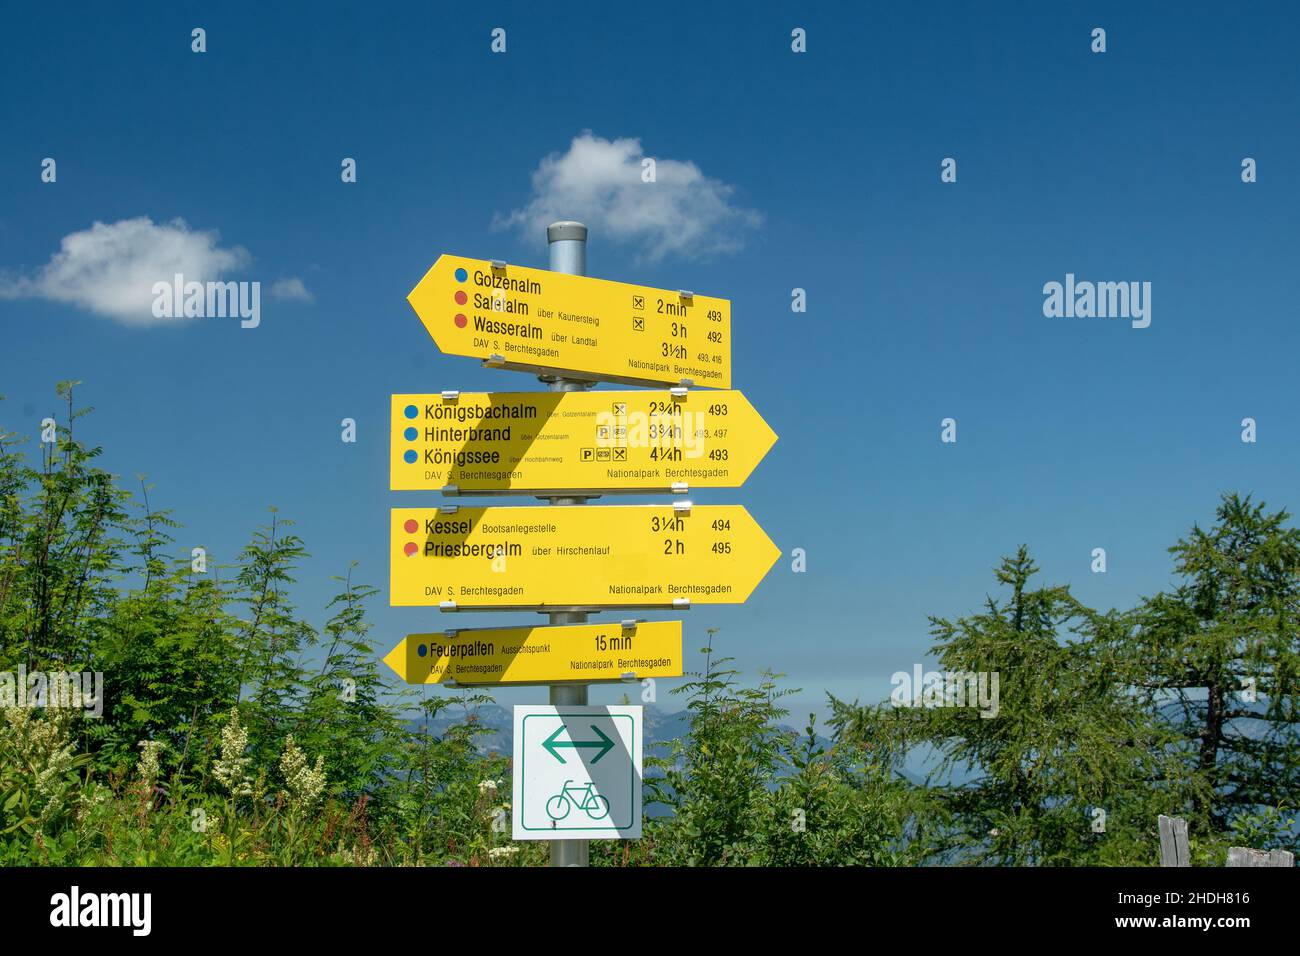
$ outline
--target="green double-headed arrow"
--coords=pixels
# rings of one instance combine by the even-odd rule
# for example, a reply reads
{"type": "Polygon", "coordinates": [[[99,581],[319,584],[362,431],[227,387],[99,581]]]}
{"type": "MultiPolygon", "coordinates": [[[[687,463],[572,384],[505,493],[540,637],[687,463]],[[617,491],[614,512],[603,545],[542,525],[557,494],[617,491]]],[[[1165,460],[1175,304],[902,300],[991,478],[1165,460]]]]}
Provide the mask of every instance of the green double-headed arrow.
{"type": "Polygon", "coordinates": [[[615,746],[614,741],[600,730],[596,725],[590,725],[591,730],[601,739],[586,741],[558,741],[557,738],[568,729],[564,726],[559,727],[542,745],[548,751],[562,764],[567,763],[558,751],[558,748],[599,748],[599,752],[591,760],[592,765],[597,762],[615,746]]]}

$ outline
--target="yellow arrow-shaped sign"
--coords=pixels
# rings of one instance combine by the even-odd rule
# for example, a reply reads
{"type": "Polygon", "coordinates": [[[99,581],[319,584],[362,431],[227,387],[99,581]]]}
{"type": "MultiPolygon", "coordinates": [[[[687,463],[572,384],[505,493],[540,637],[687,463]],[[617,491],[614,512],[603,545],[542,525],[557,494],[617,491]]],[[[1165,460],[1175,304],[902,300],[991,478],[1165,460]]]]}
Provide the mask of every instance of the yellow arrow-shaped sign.
{"type": "Polygon", "coordinates": [[[563,372],[569,377],[634,384],[687,384],[727,389],[731,380],[730,300],[510,265],[495,267],[492,262],[443,254],[409,294],[407,299],[442,353],[483,359],[491,364],[518,370],[563,372]]]}
{"type": "Polygon", "coordinates": [[[687,506],[671,505],[586,507],[402,508],[391,511],[390,603],[395,606],[444,606],[450,608],[665,607],[680,601],[702,604],[743,603],[779,556],[779,551],[742,506],[687,506]]]}
{"type": "Polygon", "coordinates": [[[462,685],[552,683],[568,681],[609,681],[682,676],[682,623],[674,621],[473,629],[406,636],[383,660],[408,684],[428,684],[454,681],[462,685]]]}
{"type": "Polygon", "coordinates": [[[666,391],[605,391],[556,393],[474,393],[392,395],[391,490],[444,490],[448,493],[528,493],[551,490],[685,492],[694,487],[740,487],[776,440],[776,436],[739,391],[689,392],[678,397],[666,391]]]}

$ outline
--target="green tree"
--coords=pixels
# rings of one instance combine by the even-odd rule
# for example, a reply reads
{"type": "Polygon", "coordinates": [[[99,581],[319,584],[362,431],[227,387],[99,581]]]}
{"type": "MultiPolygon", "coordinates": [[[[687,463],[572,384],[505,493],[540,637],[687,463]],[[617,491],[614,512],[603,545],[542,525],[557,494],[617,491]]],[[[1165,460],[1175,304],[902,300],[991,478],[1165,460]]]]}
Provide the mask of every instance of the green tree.
{"type": "Polygon", "coordinates": [[[10,667],[77,669],[89,660],[94,632],[85,623],[102,615],[115,599],[114,580],[127,569],[122,562],[123,536],[131,521],[123,508],[130,495],[114,487],[112,476],[93,465],[101,449],[85,447],[73,437],[77,422],[92,410],[76,408],[73,395],[77,382],[60,382],[56,392],[67,408],[65,422],[54,426],[52,440],[40,443],[40,468],[29,467],[20,449],[25,440],[12,433],[0,432],[0,610],[0,664],[10,667]]]}
{"type": "MultiPolygon", "coordinates": [[[[1181,583],[1144,601],[1134,614],[1134,626],[1115,643],[1115,658],[1127,678],[1165,726],[1181,738],[1180,756],[1197,783],[1190,808],[1194,826],[1209,832],[1225,832],[1259,813],[1295,811],[1300,793],[1300,682],[1300,529],[1288,527],[1289,513],[1228,493],[1219,504],[1214,525],[1206,530],[1196,525],[1170,549],[1181,583]]],[[[1298,849],[1296,832],[1278,829],[1272,842],[1298,849]]]]}
{"type": "MultiPolygon", "coordinates": [[[[303,700],[296,721],[296,735],[308,751],[324,755],[327,774],[334,794],[351,802],[366,796],[370,804],[379,803],[379,812],[387,812],[382,783],[401,758],[409,733],[397,715],[397,706],[410,698],[411,694],[388,695],[378,668],[377,648],[368,635],[371,627],[365,616],[365,603],[379,592],[375,588],[353,582],[351,569],[346,577],[336,579],[344,588],[328,605],[335,613],[324,627],[325,639],[318,668],[303,679],[303,700]]],[[[314,634],[309,642],[318,645],[314,634]]]]}
{"type": "Polygon", "coordinates": [[[240,556],[234,599],[243,608],[235,623],[239,700],[248,704],[240,710],[246,719],[254,758],[259,764],[272,760],[279,752],[279,741],[294,727],[296,705],[304,695],[305,674],[300,666],[300,654],[316,638],[311,626],[297,617],[288,591],[295,582],[293,572],[296,564],[307,556],[302,540],[287,531],[293,522],[280,517],[273,507],[271,523],[257,531],[240,556]]]}
{"type": "Polygon", "coordinates": [[[846,738],[901,754],[919,747],[932,748],[940,758],[932,779],[942,803],[940,831],[929,828],[936,858],[950,862],[1009,865],[1047,865],[1115,861],[1115,854],[1151,856],[1146,834],[1153,827],[1161,790],[1179,787],[1164,756],[1171,742],[1098,655],[1109,645],[1102,638],[1123,625],[1116,615],[1101,615],[1080,604],[1064,586],[1030,587],[1037,569],[1024,546],[996,570],[997,581],[1011,592],[1005,599],[987,598],[984,612],[955,620],[931,618],[936,655],[944,672],[987,674],[998,679],[998,710],[953,706],[899,710],[887,704],[863,709],[840,703],[836,721],[846,738]],[[1105,833],[1093,832],[1097,809],[1104,812],[1105,833]],[[954,784],[954,775],[969,778],[954,784]]]}
{"type": "Polygon", "coordinates": [[[689,696],[690,736],[668,743],[666,756],[647,758],[645,766],[661,775],[646,778],[650,804],[661,804],[672,811],[672,817],[655,826],[652,832],[657,861],[671,865],[744,865],[753,852],[751,840],[753,817],[777,773],[783,767],[782,734],[777,722],[787,713],[777,702],[792,691],[778,689],[774,675],[764,674],[757,687],[738,687],[738,671],[728,668],[730,658],[713,659],[711,630],[705,670],[672,692],[689,696]]]}
{"type": "Polygon", "coordinates": [[[910,838],[913,821],[924,814],[925,792],[912,787],[886,764],[871,758],[870,753],[845,742],[835,742],[828,748],[816,732],[815,716],[811,715],[803,736],[789,735],[782,746],[791,771],[758,803],[751,819],[754,864],[766,866],[893,866],[920,863],[924,844],[910,838]]]}

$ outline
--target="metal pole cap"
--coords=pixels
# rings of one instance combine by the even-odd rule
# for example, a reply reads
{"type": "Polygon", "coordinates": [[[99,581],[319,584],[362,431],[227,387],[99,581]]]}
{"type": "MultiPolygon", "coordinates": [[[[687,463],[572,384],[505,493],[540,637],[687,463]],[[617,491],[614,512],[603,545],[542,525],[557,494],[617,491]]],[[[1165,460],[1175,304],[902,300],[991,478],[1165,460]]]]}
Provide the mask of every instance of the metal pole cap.
{"type": "Polygon", "coordinates": [[[584,223],[573,221],[556,221],[547,227],[548,244],[564,240],[574,240],[582,242],[586,242],[588,230],[584,223]]]}

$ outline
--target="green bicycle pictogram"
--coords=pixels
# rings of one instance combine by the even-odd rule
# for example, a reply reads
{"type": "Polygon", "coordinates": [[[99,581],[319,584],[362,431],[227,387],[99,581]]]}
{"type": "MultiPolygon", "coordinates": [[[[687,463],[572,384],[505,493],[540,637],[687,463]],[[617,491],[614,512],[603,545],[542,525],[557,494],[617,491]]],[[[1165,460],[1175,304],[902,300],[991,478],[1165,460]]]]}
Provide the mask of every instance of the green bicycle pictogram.
{"type": "Polygon", "coordinates": [[[568,816],[573,807],[583,810],[591,820],[601,820],[608,816],[610,809],[609,800],[595,792],[594,785],[590,782],[581,787],[574,785],[572,780],[566,780],[561,791],[548,799],[545,806],[547,814],[555,821],[562,820],[568,816]]]}

